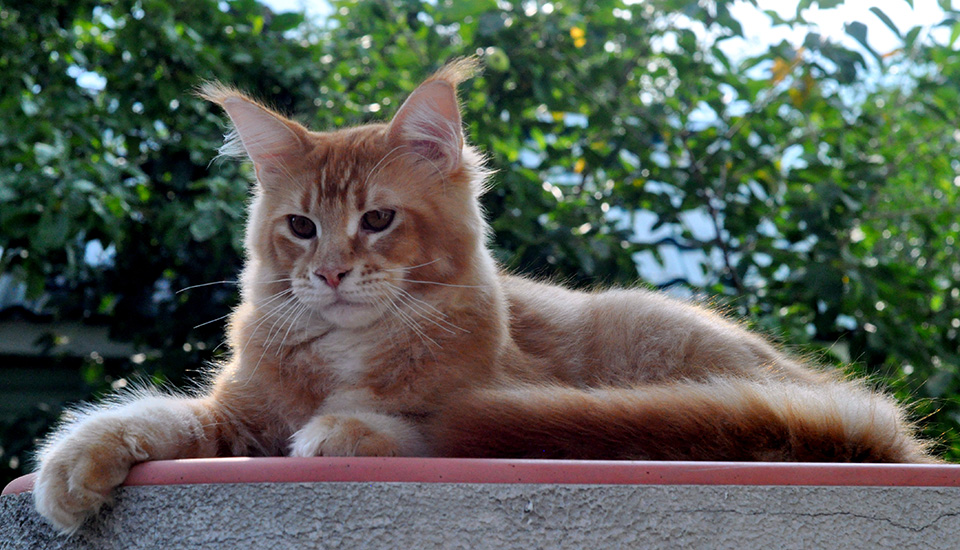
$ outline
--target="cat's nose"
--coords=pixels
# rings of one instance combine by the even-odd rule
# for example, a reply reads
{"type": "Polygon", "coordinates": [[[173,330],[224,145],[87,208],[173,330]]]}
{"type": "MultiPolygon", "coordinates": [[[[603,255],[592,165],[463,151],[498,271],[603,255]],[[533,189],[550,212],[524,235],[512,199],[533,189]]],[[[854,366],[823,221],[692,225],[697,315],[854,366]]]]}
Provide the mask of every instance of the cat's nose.
{"type": "Polygon", "coordinates": [[[350,273],[352,269],[341,267],[336,267],[334,268],[321,268],[316,270],[314,274],[324,281],[329,287],[336,289],[349,272],[350,273]]]}

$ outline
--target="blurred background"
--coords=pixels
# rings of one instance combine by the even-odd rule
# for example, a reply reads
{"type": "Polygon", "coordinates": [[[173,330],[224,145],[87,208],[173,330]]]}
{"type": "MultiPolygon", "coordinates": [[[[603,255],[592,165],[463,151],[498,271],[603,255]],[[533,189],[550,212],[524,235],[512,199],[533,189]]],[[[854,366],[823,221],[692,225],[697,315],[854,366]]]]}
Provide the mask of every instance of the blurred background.
{"type": "Polygon", "coordinates": [[[234,83],[316,130],[387,119],[416,84],[453,56],[480,55],[485,72],[462,87],[467,138],[487,152],[497,172],[484,202],[493,225],[495,254],[509,270],[556,278],[580,287],[641,284],[712,304],[817,362],[864,376],[915,404],[912,414],[949,460],[960,458],[960,13],[948,0],[891,0],[875,7],[861,1],[661,0],[624,1],[382,0],[287,4],[254,0],[6,1],[0,4],[0,483],[29,470],[29,451],[65,406],[144,379],[179,386],[193,381],[204,364],[223,355],[223,318],[236,303],[243,217],[252,175],[249,166],[213,160],[225,129],[223,115],[191,93],[205,78],[234,83]]]}

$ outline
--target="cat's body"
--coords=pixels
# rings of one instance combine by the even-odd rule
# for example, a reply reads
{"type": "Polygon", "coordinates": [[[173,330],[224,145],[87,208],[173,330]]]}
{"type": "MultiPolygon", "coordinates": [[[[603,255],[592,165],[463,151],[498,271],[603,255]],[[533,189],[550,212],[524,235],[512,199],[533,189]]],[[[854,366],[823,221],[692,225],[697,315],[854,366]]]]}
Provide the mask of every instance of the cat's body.
{"type": "Polygon", "coordinates": [[[223,153],[252,158],[258,179],[247,227],[247,261],[241,280],[242,302],[231,318],[228,337],[233,357],[214,372],[205,390],[189,397],[145,393],[88,410],[62,426],[42,447],[35,496],[38,509],[64,531],[74,530],[106,500],[134,463],[146,460],[241,455],[472,456],[639,459],[932,461],[891,399],[801,364],[718,314],[647,291],[578,292],[501,273],[486,247],[487,229],[477,200],[487,175],[480,155],[463,142],[455,87],[473,69],[470,61],[448,65],[413,93],[390,123],[315,134],[225,87],[207,86],[203,95],[226,109],[236,128],[223,153]]]}

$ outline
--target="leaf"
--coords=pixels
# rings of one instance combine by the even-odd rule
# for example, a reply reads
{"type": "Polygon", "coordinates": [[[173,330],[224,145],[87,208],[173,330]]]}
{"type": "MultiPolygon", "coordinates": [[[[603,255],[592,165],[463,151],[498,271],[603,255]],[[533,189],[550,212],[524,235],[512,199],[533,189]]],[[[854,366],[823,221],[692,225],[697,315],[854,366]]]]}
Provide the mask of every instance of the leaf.
{"type": "Polygon", "coordinates": [[[546,139],[546,137],[541,129],[537,127],[531,128],[530,134],[531,138],[535,141],[538,146],[539,150],[546,150],[548,145],[546,139]]]}
{"type": "Polygon", "coordinates": [[[948,47],[952,48],[955,43],[960,36],[960,21],[958,21],[953,24],[950,37],[948,44],[948,47]]]}
{"type": "Polygon", "coordinates": [[[70,220],[67,216],[56,214],[45,213],[38,228],[34,234],[32,243],[38,248],[45,251],[56,250],[62,249],[66,243],[69,236],[69,224],[70,220]]]}
{"type": "Polygon", "coordinates": [[[774,10],[764,10],[764,13],[770,17],[774,26],[788,24],[788,21],[784,19],[774,10]]]}
{"type": "MultiPolygon", "coordinates": [[[[905,49],[909,49],[912,48],[922,28],[918,26],[911,29],[907,34],[904,40],[905,49]]],[[[954,33],[960,34],[960,29],[956,25],[954,28],[954,33]]]]}
{"type": "Polygon", "coordinates": [[[877,7],[871,7],[870,10],[875,15],[899,38],[902,39],[902,34],[892,20],[881,10],[877,7]]]}
{"type": "Polygon", "coordinates": [[[800,12],[811,7],[813,3],[813,0],[800,0],[798,1],[795,13],[795,18],[802,21],[802,19],[800,16],[800,12]]]}
{"type": "Polygon", "coordinates": [[[438,13],[444,22],[459,22],[468,17],[475,17],[483,13],[490,11],[498,10],[498,4],[496,0],[448,0],[439,2],[438,13]]]}
{"type": "Polygon", "coordinates": [[[269,28],[274,31],[281,33],[296,28],[304,22],[305,18],[304,13],[288,12],[276,14],[270,23],[269,28]]]}
{"type": "Polygon", "coordinates": [[[863,45],[867,45],[867,25],[857,21],[846,24],[844,28],[846,33],[853,37],[863,45]]]}
{"type": "Polygon", "coordinates": [[[871,47],[867,41],[867,25],[857,21],[846,24],[844,28],[846,32],[860,43],[867,51],[873,55],[878,62],[882,63],[882,56],[871,47]]]}

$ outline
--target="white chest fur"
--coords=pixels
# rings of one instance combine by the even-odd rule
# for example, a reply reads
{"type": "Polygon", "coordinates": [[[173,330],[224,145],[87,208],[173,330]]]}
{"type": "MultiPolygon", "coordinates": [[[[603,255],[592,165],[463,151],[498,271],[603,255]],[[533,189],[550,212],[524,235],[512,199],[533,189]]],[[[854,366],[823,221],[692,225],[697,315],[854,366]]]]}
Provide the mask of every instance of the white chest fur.
{"type": "Polygon", "coordinates": [[[335,330],[310,344],[310,351],[316,357],[320,358],[324,367],[335,375],[340,383],[347,384],[357,383],[368,368],[366,359],[370,354],[371,348],[376,345],[375,339],[369,334],[360,331],[350,330],[335,330]]]}

